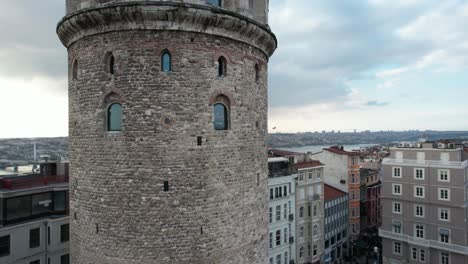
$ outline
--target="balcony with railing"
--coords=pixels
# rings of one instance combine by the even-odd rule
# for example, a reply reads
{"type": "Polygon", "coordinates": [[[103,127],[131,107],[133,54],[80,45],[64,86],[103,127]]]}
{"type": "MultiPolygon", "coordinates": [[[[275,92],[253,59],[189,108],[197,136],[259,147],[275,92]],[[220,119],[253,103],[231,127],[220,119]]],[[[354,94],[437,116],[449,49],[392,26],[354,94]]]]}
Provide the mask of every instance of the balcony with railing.
{"type": "Polygon", "coordinates": [[[9,190],[7,191],[16,190],[28,189],[32,188],[48,186],[53,185],[68,184],[69,180],[69,175],[53,175],[45,176],[38,174],[31,174],[31,175],[0,178],[0,190],[9,190]]]}
{"type": "Polygon", "coordinates": [[[383,238],[402,241],[412,245],[423,247],[428,247],[441,250],[447,251],[464,255],[468,256],[468,246],[464,246],[441,242],[433,240],[422,239],[407,235],[403,234],[397,234],[390,231],[379,229],[379,236],[383,238]]]}

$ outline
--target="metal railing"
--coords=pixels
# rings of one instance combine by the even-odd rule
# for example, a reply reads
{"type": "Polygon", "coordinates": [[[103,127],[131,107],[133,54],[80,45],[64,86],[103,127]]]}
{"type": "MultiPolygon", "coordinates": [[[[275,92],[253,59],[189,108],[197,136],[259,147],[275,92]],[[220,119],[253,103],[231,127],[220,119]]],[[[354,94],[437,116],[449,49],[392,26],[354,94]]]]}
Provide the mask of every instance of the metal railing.
{"type": "Polygon", "coordinates": [[[398,240],[411,244],[424,247],[429,247],[433,248],[452,252],[465,255],[468,255],[468,247],[464,246],[447,243],[443,243],[438,241],[432,240],[422,239],[402,234],[396,234],[390,231],[379,229],[379,236],[385,238],[391,239],[398,240]]]}

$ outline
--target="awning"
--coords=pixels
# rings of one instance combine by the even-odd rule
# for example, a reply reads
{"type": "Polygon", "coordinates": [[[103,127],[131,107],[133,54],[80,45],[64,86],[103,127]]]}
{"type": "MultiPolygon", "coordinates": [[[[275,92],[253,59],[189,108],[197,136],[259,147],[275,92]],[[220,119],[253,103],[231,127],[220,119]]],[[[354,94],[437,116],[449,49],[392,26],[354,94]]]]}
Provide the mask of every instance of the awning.
{"type": "Polygon", "coordinates": [[[449,230],[445,229],[440,229],[439,232],[441,235],[447,235],[448,237],[449,233],[449,230]]]}

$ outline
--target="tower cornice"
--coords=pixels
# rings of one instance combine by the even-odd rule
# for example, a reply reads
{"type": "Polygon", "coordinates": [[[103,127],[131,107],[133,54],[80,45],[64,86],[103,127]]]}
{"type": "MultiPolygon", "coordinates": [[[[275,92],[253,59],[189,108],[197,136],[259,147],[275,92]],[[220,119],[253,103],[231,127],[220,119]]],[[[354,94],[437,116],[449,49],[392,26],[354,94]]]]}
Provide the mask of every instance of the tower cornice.
{"type": "Polygon", "coordinates": [[[157,1],[142,2],[138,1],[113,3],[103,6],[79,10],[64,17],[57,25],[57,33],[61,41],[67,48],[77,41],[87,36],[117,31],[138,30],[160,30],[193,32],[220,36],[246,43],[263,51],[267,57],[271,57],[277,46],[277,41],[275,36],[268,27],[237,13],[216,7],[175,2],[157,1]]]}

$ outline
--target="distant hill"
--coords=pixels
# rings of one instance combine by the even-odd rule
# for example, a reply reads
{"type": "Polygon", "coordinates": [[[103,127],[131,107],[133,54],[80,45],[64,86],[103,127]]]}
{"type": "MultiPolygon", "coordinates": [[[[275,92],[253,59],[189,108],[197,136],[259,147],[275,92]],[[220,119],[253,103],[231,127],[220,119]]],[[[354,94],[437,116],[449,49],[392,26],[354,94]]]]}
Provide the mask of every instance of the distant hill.
{"type": "Polygon", "coordinates": [[[21,163],[33,161],[34,155],[34,143],[36,143],[36,151],[38,160],[41,155],[47,155],[51,156],[51,159],[56,159],[60,158],[64,160],[68,159],[68,137],[60,137],[58,138],[30,138],[8,139],[0,139],[0,161],[3,160],[17,162],[21,163]]]}
{"type": "Polygon", "coordinates": [[[352,144],[388,144],[393,142],[408,141],[416,141],[423,137],[428,140],[451,139],[457,139],[461,141],[468,141],[468,131],[384,131],[374,132],[367,131],[354,133],[348,132],[344,133],[336,132],[324,132],[288,133],[278,133],[270,134],[268,141],[271,146],[276,147],[296,147],[310,145],[328,145],[341,144],[345,145],[352,144]]]}
{"type": "MultiPolygon", "coordinates": [[[[457,139],[461,141],[468,141],[468,131],[384,131],[374,132],[366,131],[355,133],[324,132],[290,133],[279,133],[269,134],[268,143],[274,147],[297,147],[311,145],[328,145],[341,144],[345,145],[354,144],[388,144],[393,142],[406,141],[416,141],[422,137],[426,137],[428,140],[449,139],[457,139]]],[[[34,141],[36,143],[37,157],[44,155],[49,155],[53,159],[61,158],[63,160],[68,159],[68,137],[60,137],[58,138],[38,138],[0,139],[0,161],[29,162],[33,160],[34,141]]]]}

